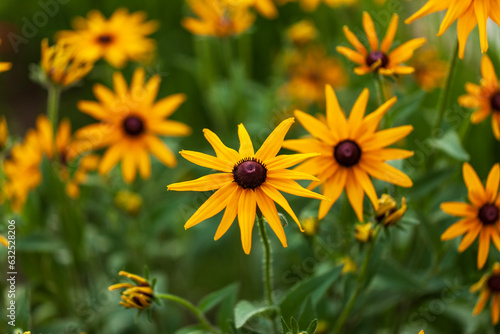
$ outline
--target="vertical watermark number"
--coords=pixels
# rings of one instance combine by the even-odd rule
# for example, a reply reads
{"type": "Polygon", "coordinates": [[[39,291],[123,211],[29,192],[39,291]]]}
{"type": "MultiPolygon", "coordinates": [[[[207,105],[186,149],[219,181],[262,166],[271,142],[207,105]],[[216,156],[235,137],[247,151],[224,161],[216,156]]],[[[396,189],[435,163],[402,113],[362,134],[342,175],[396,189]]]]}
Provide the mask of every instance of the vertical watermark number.
{"type": "Polygon", "coordinates": [[[15,235],[15,220],[8,220],[8,234],[7,238],[8,242],[8,256],[7,260],[8,264],[7,279],[8,293],[7,298],[8,296],[7,318],[9,319],[8,324],[15,327],[16,312],[15,299],[16,276],[17,274],[16,267],[15,244],[16,233],[15,235]]]}

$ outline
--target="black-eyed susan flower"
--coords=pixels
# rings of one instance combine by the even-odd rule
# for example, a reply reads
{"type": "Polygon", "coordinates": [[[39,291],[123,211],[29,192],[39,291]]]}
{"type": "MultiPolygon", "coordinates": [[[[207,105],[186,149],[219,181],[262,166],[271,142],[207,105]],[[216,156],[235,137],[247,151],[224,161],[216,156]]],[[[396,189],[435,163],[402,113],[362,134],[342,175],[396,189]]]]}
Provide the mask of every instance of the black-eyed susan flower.
{"type": "Polygon", "coordinates": [[[141,61],[145,60],[155,51],[156,47],[155,41],[146,37],[154,32],[158,29],[158,23],[155,21],[146,21],[146,14],[143,12],[128,13],[127,9],[121,8],[115,11],[109,19],[106,19],[99,11],[95,10],[89,12],[86,18],[79,17],[74,20],[72,25],[74,30],[70,31],[61,31],[56,36],[57,42],[73,47],[78,57],[83,61],[92,63],[101,58],[103,58],[114,67],[122,68],[128,60],[137,61],[141,61]]]}
{"type": "Polygon", "coordinates": [[[309,174],[286,169],[318,154],[314,153],[287,155],[277,155],[281,148],[282,142],[294,119],[290,118],[281,122],[268,137],[256,153],[248,133],[242,123],[238,127],[238,134],[240,142],[240,147],[239,151],[226,147],[212,131],[205,129],[204,134],[216,153],[216,157],[197,152],[184,150],[180,152],[184,158],[198,165],[222,172],[204,176],[196,180],[170,184],[167,189],[178,191],[204,191],[217,190],[189,219],[184,226],[187,229],[219,213],[225,208],[224,214],[215,235],[216,241],[229,229],[237,215],[239,224],[243,249],[246,254],[250,253],[252,241],[252,232],[258,208],[283,245],[287,247],[286,236],[275,205],[275,201],[290,215],[303,231],[299,221],[287,201],[279,191],[299,196],[327,200],[325,197],[303,188],[294,180],[318,180],[309,174]]]}
{"type": "Polygon", "coordinates": [[[475,292],[480,291],[479,299],[476,304],[473,311],[474,316],[478,315],[483,309],[488,300],[491,298],[491,304],[490,308],[491,316],[491,320],[492,324],[496,325],[498,323],[500,315],[500,263],[496,262],[493,267],[492,272],[484,275],[479,281],[470,288],[470,292],[475,292]]]}
{"type": "Polygon", "coordinates": [[[355,238],[360,242],[365,243],[369,242],[373,239],[374,233],[374,228],[373,223],[369,222],[368,223],[364,223],[356,224],[355,231],[355,238]]]}
{"type": "Polygon", "coordinates": [[[130,283],[120,283],[109,286],[107,290],[111,291],[119,289],[126,289],[122,292],[120,304],[128,308],[135,308],[141,310],[151,306],[152,302],[154,298],[153,290],[151,286],[146,279],[134,274],[129,273],[124,271],[120,271],[119,274],[120,276],[124,276],[134,281],[134,284],[130,283]]]}
{"type": "Polygon", "coordinates": [[[478,25],[479,29],[480,42],[481,46],[481,50],[484,54],[488,49],[487,28],[487,22],[490,17],[498,26],[500,23],[500,2],[497,0],[448,0],[444,1],[438,0],[429,0],[424,6],[404,22],[409,24],[418,19],[429,14],[440,11],[447,10],[437,35],[440,36],[450,27],[453,22],[457,20],[457,32],[459,44],[459,57],[463,58],[467,39],[472,30],[478,25]]]}
{"type": "Polygon", "coordinates": [[[108,147],[99,165],[99,172],[104,175],[108,173],[120,160],[124,180],[129,183],[135,180],[137,169],[142,178],[146,179],[150,177],[151,171],[150,152],[154,155],[164,164],[170,167],[176,166],[177,161],[174,155],[158,136],[185,136],[192,132],[190,128],[183,123],[167,119],[186,99],[185,94],[175,94],[155,102],[161,79],[158,75],[152,76],[146,84],[144,68],[139,68],[134,71],[131,84],[129,89],[122,73],[114,73],[114,92],[100,84],[94,85],[94,93],[99,101],[79,101],[78,108],[83,112],[99,120],[100,123],[89,125],[77,131],[75,136],[83,143],[88,143],[90,149],[108,147]]]}
{"type": "Polygon", "coordinates": [[[198,18],[184,18],[182,22],[183,27],[192,33],[198,35],[221,37],[226,37],[234,35],[238,35],[250,28],[255,20],[255,15],[249,11],[248,6],[244,3],[241,4],[234,0],[232,5],[220,0],[188,0],[189,5],[198,18]]]}
{"type": "Polygon", "coordinates": [[[406,42],[390,51],[397,30],[399,18],[397,14],[393,15],[385,36],[380,45],[372,18],[367,12],[363,12],[363,17],[362,21],[364,30],[368,39],[370,50],[365,47],[348,27],[344,26],[344,34],[355,50],[341,46],[337,46],[337,51],[345,56],[350,60],[361,66],[355,67],[354,72],[358,75],[364,75],[371,72],[377,72],[383,75],[395,75],[410,74],[414,72],[414,67],[401,65],[412,57],[414,51],[426,43],[426,38],[417,38],[406,42]]]}
{"type": "Polygon", "coordinates": [[[316,102],[317,103],[324,102],[324,88],[327,83],[335,88],[347,85],[348,77],[341,63],[335,58],[327,56],[326,51],[323,47],[317,46],[308,49],[303,52],[297,52],[291,55],[287,65],[287,70],[289,77],[288,82],[281,87],[281,93],[296,103],[304,107],[316,102]]]}
{"type": "Polygon", "coordinates": [[[4,236],[0,235],[0,244],[6,247],[8,247],[8,241],[4,236]]]}
{"type": "MultiPolygon", "coordinates": [[[[0,62],[0,72],[4,72],[9,70],[12,66],[12,64],[8,62],[0,62]]],[[[0,45],[2,42],[0,38],[0,40],[0,45]]]]}
{"type": "Polygon", "coordinates": [[[412,181],[406,174],[386,163],[386,161],[408,158],[414,155],[412,151],[385,147],[407,136],[414,128],[410,125],[402,126],[385,130],[377,131],[379,123],[383,116],[396,101],[396,97],[393,97],[373,112],[364,117],[369,95],[368,89],[364,89],[354,105],[347,120],[342,110],[332,87],[326,85],[326,123],[298,110],[294,113],[296,117],[303,126],[314,138],[310,138],[284,141],[283,147],[302,153],[316,152],[322,154],[298,166],[295,170],[316,175],[322,181],[313,181],[308,188],[313,189],[321,185],[322,192],[330,201],[323,200],[320,205],[319,212],[319,219],[324,218],[333,204],[339,197],[345,188],[349,200],[359,220],[363,222],[363,201],[365,192],[377,211],[379,207],[378,197],[369,176],[403,187],[412,187],[412,181]]]}
{"type": "Polygon", "coordinates": [[[287,34],[287,38],[291,41],[293,45],[300,48],[308,44],[314,40],[317,36],[318,32],[313,22],[309,20],[302,20],[292,25],[287,31],[286,34],[287,34]]]}
{"type": "Polygon", "coordinates": [[[393,225],[400,220],[405,213],[407,208],[406,204],[406,200],[403,196],[402,200],[401,207],[398,208],[396,201],[391,196],[387,194],[383,194],[379,200],[379,205],[376,211],[376,216],[377,222],[386,225],[384,226],[389,226],[393,225]]]}
{"type": "Polygon", "coordinates": [[[461,252],[468,248],[479,235],[479,247],[477,260],[477,264],[479,269],[483,267],[488,257],[491,239],[499,251],[500,249],[500,196],[498,196],[498,191],[500,179],[500,164],[495,164],[491,170],[487,178],[486,187],[484,187],[475,171],[468,162],[463,164],[463,175],[465,183],[468,189],[468,196],[470,203],[454,202],[441,203],[441,209],[448,214],[453,216],[462,217],[459,221],[450,226],[441,236],[441,240],[446,241],[464,235],[458,249],[461,252]]]}
{"type": "Polygon", "coordinates": [[[481,62],[481,70],[482,78],[479,85],[471,83],[466,83],[465,88],[468,94],[459,97],[458,101],[460,105],[469,108],[476,108],[476,110],[471,116],[471,122],[476,124],[481,122],[491,114],[492,116],[492,127],[494,135],[497,140],[500,140],[500,85],[492,63],[490,59],[487,55],[483,55],[481,62]]]}
{"type": "Polygon", "coordinates": [[[430,91],[441,86],[447,73],[447,63],[439,59],[437,55],[437,51],[434,49],[426,49],[416,54],[411,63],[411,66],[415,68],[414,75],[419,86],[426,91],[430,91]]]}
{"type": "Polygon", "coordinates": [[[0,152],[4,150],[7,144],[8,134],[8,128],[5,116],[3,115],[1,116],[0,117],[0,152]]]}
{"type": "Polygon", "coordinates": [[[93,67],[93,63],[89,61],[84,61],[80,58],[76,58],[75,48],[71,45],[67,45],[59,43],[49,47],[47,39],[43,39],[41,46],[41,66],[45,74],[46,80],[60,86],[67,86],[81,79],[88,74],[93,67]]]}

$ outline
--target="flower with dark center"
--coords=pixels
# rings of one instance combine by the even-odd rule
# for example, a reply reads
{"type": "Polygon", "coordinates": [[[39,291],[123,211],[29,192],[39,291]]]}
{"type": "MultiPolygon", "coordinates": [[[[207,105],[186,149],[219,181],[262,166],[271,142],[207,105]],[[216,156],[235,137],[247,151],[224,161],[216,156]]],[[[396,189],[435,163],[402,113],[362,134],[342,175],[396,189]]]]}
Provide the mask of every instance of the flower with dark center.
{"type": "Polygon", "coordinates": [[[124,271],[120,271],[119,274],[120,276],[124,276],[136,282],[135,284],[129,283],[120,283],[112,285],[107,289],[110,291],[121,289],[125,289],[122,293],[122,300],[120,304],[128,308],[132,308],[143,309],[151,306],[153,299],[154,299],[153,290],[147,280],[137,275],[132,274],[124,271]]]}
{"type": "Polygon", "coordinates": [[[244,189],[254,189],[260,186],[266,180],[267,170],[265,166],[260,162],[254,159],[246,160],[245,159],[241,162],[234,166],[233,170],[234,180],[238,185],[244,189]]]}
{"type": "Polygon", "coordinates": [[[465,184],[467,185],[470,203],[454,202],[441,203],[441,209],[445,212],[453,216],[463,218],[447,228],[441,236],[441,240],[446,241],[464,235],[458,249],[460,253],[465,250],[474,242],[476,238],[479,240],[479,249],[477,255],[477,261],[478,269],[481,269],[487,261],[491,242],[500,250],[500,246],[496,242],[500,237],[500,230],[498,225],[500,217],[500,199],[499,195],[500,171],[500,164],[495,164],[490,171],[484,187],[477,174],[469,163],[463,164],[463,173],[465,184]]]}
{"type": "Polygon", "coordinates": [[[499,322],[500,316],[500,309],[499,305],[500,301],[500,263],[494,263],[492,271],[482,276],[478,282],[471,286],[470,292],[475,292],[479,291],[479,298],[474,308],[473,313],[474,316],[478,315],[481,312],[488,301],[491,297],[491,322],[494,326],[499,322]]]}
{"type": "Polygon", "coordinates": [[[124,119],[122,124],[124,130],[128,135],[133,136],[137,136],[143,133],[144,131],[144,124],[142,120],[139,117],[135,116],[129,116],[124,119]]]}
{"type": "Polygon", "coordinates": [[[114,40],[113,36],[112,36],[108,34],[104,34],[97,37],[97,39],[98,43],[102,45],[109,45],[114,40]]]}
{"type": "Polygon", "coordinates": [[[366,58],[366,64],[370,67],[377,62],[381,61],[380,62],[378,66],[376,66],[377,69],[381,67],[384,68],[388,65],[389,61],[389,59],[386,54],[380,51],[372,51],[366,58]]]}
{"type": "Polygon", "coordinates": [[[499,217],[499,208],[492,204],[487,204],[480,208],[478,215],[478,218],[486,225],[491,225],[497,222],[499,217]]]}
{"type": "Polygon", "coordinates": [[[496,94],[492,96],[490,101],[491,105],[491,108],[496,112],[500,112],[500,92],[497,92],[496,94]]]}
{"type": "Polygon", "coordinates": [[[487,284],[489,289],[494,292],[500,292],[500,276],[494,275],[488,279],[487,284]]]}
{"type": "Polygon", "coordinates": [[[345,167],[350,167],[357,164],[361,157],[362,152],[360,148],[354,141],[348,140],[344,140],[335,146],[334,151],[334,156],[337,162],[341,165],[345,167]]]}

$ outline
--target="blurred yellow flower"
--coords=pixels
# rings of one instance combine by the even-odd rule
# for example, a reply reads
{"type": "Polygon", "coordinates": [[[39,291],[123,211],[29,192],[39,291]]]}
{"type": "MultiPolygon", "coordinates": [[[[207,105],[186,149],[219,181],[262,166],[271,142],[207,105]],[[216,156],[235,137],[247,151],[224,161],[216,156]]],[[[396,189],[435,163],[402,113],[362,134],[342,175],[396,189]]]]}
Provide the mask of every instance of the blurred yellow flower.
{"type": "Polygon", "coordinates": [[[407,208],[405,199],[403,196],[401,206],[398,210],[398,206],[396,202],[391,196],[387,194],[383,194],[379,200],[379,206],[376,212],[376,218],[378,222],[384,224],[385,226],[389,226],[393,225],[400,220],[405,213],[407,208]]]}
{"type": "Polygon", "coordinates": [[[288,96],[298,104],[305,107],[315,102],[320,103],[324,101],[324,88],[327,83],[335,88],[347,85],[348,77],[342,65],[336,58],[328,57],[326,51],[323,47],[318,46],[307,49],[303,52],[296,52],[291,55],[287,65],[290,80],[281,87],[281,93],[288,96]]]}
{"type": "Polygon", "coordinates": [[[496,262],[493,267],[492,272],[487,274],[483,275],[481,279],[470,288],[470,292],[480,291],[479,299],[476,304],[473,311],[474,316],[478,315],[483,309],[485,305],[490,298],[492,299],[490,308],[491,310],[491,322],[494,326],[498,323],[500,315],[500,263],[496,262]]]}
{"type": "Polygon", "coordinates": [[[476,110],[471,116],[471,122],[476,124],[481,122],[491,114],[492,116],[492,127],[494,135],[497,140],[500,140],[500,85],[495,70],[491,61],[487,55],[483,55],[481,62],[481,70],[482,78],[479,85],[471,83],[466,83],[465,88],[468,94],[460,96],[458,100],[459,104],[468,108],[476,108],[476,110]]]}
{"type": "Polygon", "coordinates": [[[226,147],[214,133],[207,129],[204,130],[205,137],[213,147],[217,157],[197,152],[184,150],[180,152],[184,158],[198,165],[223,172],[204,176],[195,180],[171,184],[167,190],[184,191],[206,191],[217,190],[189,219],[184,226],[187,229],[217,214],[225,208],[225,212],[220,223],[215,236],[216,241],[229,229],[237,215],[240,228],[242,246],[245,253],[250,254],[252,242],[252,232],[255,221],[257,206],[281,242],[284,248],[288,246],[284,230],[275,205],[275,201],[292,217],[299,227],[303,231],[298,219],[280,191],[303,197],[327,200],[325,197],[303,188],[294,180],[317,180],[314,176],[304,173],[286,169],[316,155],[316,153],[288,155],[277,155],[280,150],[284,138],[295,119],[289,118],[280,123],[267,138],[259,150],[255,153],[250,137],[242,123],[238,127],[238,134],[240,142],[240,147],[239,151],[226,147]]]}
{"type": "Polygon", "coordinates": [[[75,135],[80,142],[89,144],[89,149],[108,147],[99,165],[99,172],[104,175],[108,173],[121,159],[122,176],[128,184],[134,180],[138,169],[142,178],[146,179],[150,177],[151,171],[150,152],[154,155],[164,164],[170,167],[174,167],[177,161],[170,149],[162,142],[158,136],[185,136],[191,133],[191,129],[183,123],[167,119],[186,99],[185,94],[175,94],[155,102],[161,80],[159,75],[153,75],[146,84],[144,68],[137,68],[133,74],[130,89],[121,73],[115,72],[113,79],[115,92],[99,84],[94,85],[94,94],[99,101],[79,101],[78,108],[83,112],[99,120],[99,123],[86,126],[78,130],[75,135]]]}
{"type": "Polygon", "coordinates": [[[362,224],[357,224],[355,228],[355,237],[359,242],[366,243],[371,241],[374,235],[374,231],[373,224],[370,222],[362,224]]]}
{"type": "Polygon", "coordinates": [[[343,275],[349,273],[358,271],[357,270],[357,266],[355,262],[349,257],[348,256],[344,256],[339,260],[339,264],[343,265],[343,267],[341,273],[343,275]]]}
{"type": "Polygon", "coordinates": [[[253,24],[255,17],[249,10],[247,3],[240,4],[234,1],[234,4],[230,5],[220,0],[187,0],[188,3],[192,10],[199,18],[184,18],[182,22],[183,27],[192,33],[198,35],[206,35],[220,37],[226,37],[234,35],[238,35],[244,32],[253,24]]]}
{"type": "Polygon", "coordinates": [[[427,49],[416,54],[411,64],[415,69],[414,75],[419,86],[426,91],[430,91],[442,85],[444,79],[447,74],[447,63],[441,60],[437,57],[437,53],[435,49],[427,49]]]}
{"type": "Polygon", "coordinates": [[[377,72],[383,75],[395,75],[410,74],[414,72],[414,68],[410,66],[399,65],[412,57],[414,51],[426,43],[426,38],[417,38],[406,42],[389,52],[397,30],[399,18],[397,14],[393,14],[392,18],[384,38],[379,47],[379,42],[373,21],[367,12],[363,12],[363,25],[370,47],[370,52],[368,52],[364,45],[360,42],[353,32],[351,32],[347,26],[343,26],[344,34],[355,50],[341,46],[337,46],[337,51],[345,56],[353,62],[361,66],[355,68],[354,71],[357,75],[364,75],[373,72],[377,72]]]}
{"type": "Polygon", "coordinates": [[[4,150],[6,148],[8,136],[8,128],[6,120],[6,118],[3,114],[1,117],[0,115],[0,152],[4,150]]]}
{"type": "Polygon", "coordinates": [[[312,21],[308,20],[301,20],[290,27],[287,31],[287,38],[297,47],[302,47],[308,44],[314,40],[317,36],[318,32],[312,21]]]}
{"type": "MultiPolygon", "coordinates": [[[[358,0],[298,0],[300,3],[301,7],[304,11],[308,11],[308,12],[316,10],[318,6],[321,2],[323,2],[331,7],[339,7],[343,5],[350,6],[352,6],[358,3],[358,0]]],[[[297,0],[276,0],[278,4],[282,5],[289,2],[295,1],[297,0]]]]}
{"type": "Polygon", "coordinates": [[[88,74],[93,67],[93,63],[89,61],[84,61],[80,58],[76,58],[76,55],[74,46],[65,45],[61,43],[58,43],[50,47],[48,45],[48,39],[42,39],[41,50],[41,66],[48,80],[57,85],[67,86],[81,79],[88,74]]]}
{"type": "MultiPolygon", "coordinates": [[[[12,64],[8,62],[0,62],[0,72],[4,72],[9,70],[12,66],[12,64]]],[[[0,46],[2,42],[0,38],[0,46]]]]}
{"type": "Polygon", "coordinates": [[[151,306],[154,296],[153,291],[149,283],[143,278],[137,275],[132,274],[124,271],[120,271],[119,274],[120,276],[124,276],[136,282],[135,284],[127,283],[120,283],[109,286],[107,290],[111,291],[119,289],[125,289],[122,293],[120,304],[128,308],[136,308],[141,310],[151,306]]]}
{"type": "Polygon", "coordinates": [[[464,57],[466,42],[470,33],[478,23],[481,48],[482,54],[488,50],[487,27],[488,18],[490,18],[498,25],[500,25],[500,2],[496,0],[428,0],[428,2],[418,11],[404,22],[409,24],[418,19],[429,14],[447,9],[446,15],[444,17],[437,35],[442,36],[455,20],[458,20],[457,28],[457,32],[459,44],[459,55],[461,59],[464,57]]]}
{"type": "Polygon", "coordinates": [[[500,178],[500,166],[498,163],[493,166],[488,176],[485,188],[474,170],[469,163],[464,163],[463,168],[463,175],[465,183],[468,189],[468,196],[471,204],[459,202],[447,202],[441,204],[441,209],[448,214],[453,216],[462,217],[459,221],[450,226],[446,230],[441,236],[441,240],[445,241],[464,235],[458,249],[461,253],[470,246],[479,235],[479,246],[477,258],[477,265],[480,270],[487,261],[491,239],[499,251],[500,249],[500,197],[498,193],[500,178]]]}
{"type": "Polygon", "coordinates": [[[272,19],[278,17],[278,12],[272,0],[218,0],[220,1],[228,6],[234,7],[241,6],[253,7],[262,15],[267,18],[272,19]]]}
{"type": "Polygon", "coordinates": [[[8,247],[8,241],[4,236],[0,235],[0,244],[6,247],[8,247]]]}
{"type": "Polygon", "coordinates": [[[317,233],[319,226],[319,222],[317,218],[315,217],[309,217],[302,220],[302,224],[304,232],[307,236],[313,236],[317,233]]]}
{"type": "Polygon", "coordinates": [[[122,68],[128,60],[137,61],[145,60],[155,51],[156,47],[155,41],[146,37],[154,32],[158,29],[158,23],[155,21],[146,21],[146,14],[143,12],[136,12],[129,14],[127,9],[121,8],[116,10],[110,18],[106,19],[99,11],[95,10],[91,11],[87,14],[87,18],[79,17],[73,21],[73,31],[59,31],[56,36],[58,43],[67,44],[74,48],[77,57],[83,61],[92,63],[101,58],[103,58],[114,67],[122,68]]]}
{"type": "Polygon", "coordinates": [[[294,114],[303,126],[314,138],[310,138],[284,141],[283,147],[302,153],[310,153],[314,152],[322,154],[298,166],[295,170],[316,175],[322,181],[313,181],[307,189],[313,189],[321,185],[322,193],[331,201],[323,200],[320,205],[318,219],[323,219],[345,188],[350,202],[359,220],[363,221],[363,201],[365,192],[377,211],[379,207],[378,197],[369,176],[403,187],[412,187],[412,181],[406,174],[386,163],[385,161],[403,159],[413,156],[413,152],[405,150],[385,147],[407,136],[414,128],[410,125],[402,126],[385,130],[377,131],[380,120],[396,101],[395,96],[365,117],[365,112],[369,97],[369,89],[364,89],[355,103],[347,120],[332,87],[326,85],[326,123],[298,110],[294,114]]]}
{"type": "Polygon", "coordinates": [[[120,190],[116,195],[114,200],[116,205],[131,215],[135,215],[138,213],[142,206],[143,201],[141,196],[139,194],[126,190],[120,190]]]}

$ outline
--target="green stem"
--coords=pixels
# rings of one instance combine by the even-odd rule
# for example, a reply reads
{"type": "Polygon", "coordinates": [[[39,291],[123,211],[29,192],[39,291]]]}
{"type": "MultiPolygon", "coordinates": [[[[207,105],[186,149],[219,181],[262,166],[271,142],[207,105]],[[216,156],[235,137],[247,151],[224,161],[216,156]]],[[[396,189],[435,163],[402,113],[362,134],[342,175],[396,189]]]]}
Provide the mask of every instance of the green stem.
{"type": "Polygon", "coordinates": [[[205,329],[214,334],[219,334],[219,332],[216,328],[212,326],[202,312],[190,302],[180,297],[174,295],[168,294],[161,294],[155,293],[155,297],[175,302],[189,309],[198,320],[205,329]]]}
{"type": "Polygon", "coordinates": [[[334,328],[332,334],[339,334],[344,324],[363,288],[366,280],[368,266],[373,253],[374,247],[381,227],[378,225],[375,230],[371,243],[361,267],[359,274],[357,278],[355,290],[354,291],[342,312],[337,320],[334,328]]]}
{"type": "Polygon", "coordinates": [[[48,89],[48,94],[47,111],[48,117],[52,125],[54,133],[57,130],[58,116],[60,98],[61,88],[55,85],[50,85],[48,89]]]}
{"type": "MultiPolygon", "coordinates": [[[[264,280],[265,292],[266,296],[269,306],[276,306],[273,299],[272,280],[272,266],[271,247],[267,233],[265,228],[264,219],[261,213],[258,211],[257,216],[258,225],[262,243],[264,248],[264,257],[263,261],[264,271],[264,280]]],[[[273,315],[271,316],[272,328],[274,334],[277,334],[278,332],[275,319],[277,314],[273,312],[273,315]]]]}
{"type": "Polygon", "coordinates": [[[378,72],[374,74],[375,78],[375,85],[377,93],[378,100],[379,106],[386,102],[387,100],[384,87],[384,80],[382,75],[378,72]]]}

